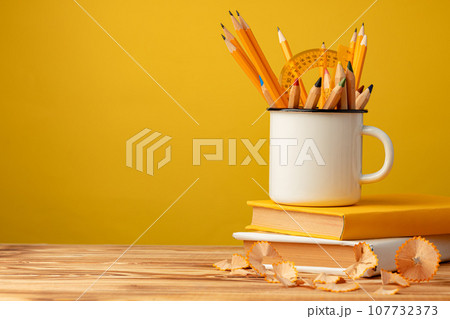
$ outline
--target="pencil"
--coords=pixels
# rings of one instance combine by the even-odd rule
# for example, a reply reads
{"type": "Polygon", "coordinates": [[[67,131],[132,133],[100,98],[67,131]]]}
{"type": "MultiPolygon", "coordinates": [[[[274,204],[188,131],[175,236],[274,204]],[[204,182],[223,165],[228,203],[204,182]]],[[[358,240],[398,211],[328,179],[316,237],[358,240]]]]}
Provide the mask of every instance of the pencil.
{"type": "MultiPolygon", "coordinates": [[[[344,79],[346,78],[345,71],[340,61],[338,64],[336,68],[335,83],[339,83],[344,79]]],[[[341,94],[340,102],[338,106],[339,109],[344,109],[342,110],[348,109],[347,94],[347,89],[345,84],[344,87],[344,88],[341,94]]]]}
{"type": "Polygon", "coordinates": [[[297,108],[299,107],[300,93],[299,82],[297,79],[292,86],[289,94],[289,99],[288,108],[297,108]]]}
{"type": "Polygon", "coordinates": [[[274,102],[270,94],[261,77],[259,77],[260,85],[262,93],[266,100],[269,105],[269,107],[273,107],[274,103],[274,102]]]}
{"type": "Polygon", "coordinates": [[[344,77],[339,83],[332,91],[330,95],[325,103],[323,107],[323,109],[334,109],[339,101],[343,90],[345,85],[346,80],[344,77]]]}
{"type": "Polygon", "coordinates": [[[356,101],[356,109],[361,110],[366,106],[369,100],[373,89],[373,85],[370,85],[364,92],[360,94],[356,101]]]}
{"type": "Polygon", "coordinates": [[[355,45],[355,50],[352,62],[352,65],[355,66],[357,61],[357,55],[358,57],[361,42],[365,34],[365,30],[364,23],[363,23],[361,28],[358,34],[355,45]]]}
{"type": "Polygon", "coordinates": [[[322,79],[321,76],[310,90],[308,96],[308,97],[304,106],[305,109],[311,109],[316,107],[318,102],[321,95],[321,85],[322,79]]]}
{"type": "Polygon", "coordinates": [[[359,85],[363,68],[364,65],[367,48],[367,35],[364,35],[362,42],[361,40],[360,49],[358,55],[357,63],[355,67],[355,84],[357,88],[359,85]]]}
{"type": "Polygon", "coordinates": [[[321,107],[324,105],[325,101],[326,100],[324,91],[325,81],[325,71],[327,63],[326,51],[326,47],[324,42],[323,41],[321,48],[322,67],[320,69],[320,78],[321,76],[324,81],[324,84],[321,89],[321,97],[319,101],[319,107],[321,107]]]}
{"type": "Polygon", "coordinates": [[[323,89],[325,100],[328,98],[331,92],[331,78],[327,68],[325,68],[323,85],[323,89]]]}
{"type": "Polygon", "coordinates": [[[359,95],[363,92],[364,88],[364,85],[363,85],[358,89],[356,90],[355,94],[355,98],[357,99],[359,95]]]}
{"type": "MultiPolygon", "coordinates": [[[[279,27],[277,27],[278,32],[279,42],[286,60],[287,61],[289,61],[292,57],[292,52],[290,48],[289,44],[281,31],[279,27]]],[[[300,89],[300,98],[302,105],[305,105],[307,97],[307,93],[303,82],[301,78],[297,78],[300,89]]]]}
{"type": "Polygon", "coordinates": [[[269,93],[272,99],[275,103],[276,107],[282,108],[287,107],[287,100],[286,102],[282,99],[276,85],[279,82],[273,83],[273,82],[260,57],[257,52],[243,27],[237,20],[230,11],[229,11],[232,22],[235,29],[244,47],[253,63],[255,67],[257,72],[264,82],[265,86],[269,93]]]}
{"type": "Polygon", "coordinates": [[[350,41],[349,51],[350,53],[349,57],[349,61],[353,61],[354,54],[355,52],[355,48],[357,37],[357,28],[355,28],[355,30],[350,41]]]}
{"type": "Polygon", "coordinates": [[[348,109],[355,109],[356,105],[355,88],[355,77],[353,72],[352,63],[349,61],[347,66],[346,75],[347,96],[348,105],[348,109]]]}
{"type": "Polygon", "coordinates": [[[244,59],[251,68],[257,73],[256,69],[253,64],[250,60],[245,52],[242,47],[237,40],[229,30],[222,24],[221,25],[221,26],[224,32],[226,39],[230,41],[236,48],[239,53],[244,57],[244,59]]]}
{"type": "MultiPolygon", "coordinates": [[[[275,75],[267,60],[258,43],[251,29],[241,15],[237,12],[239,18],[240,24],[244,30],[244,33],[246,33],[247,37],[255,50],[257,55],[265,68],[267,73],[270,77],[271,83],[274,89],[278,91],[278,95],[275,100],[276,102],[279,98],[286,107],[288,104],[288,100],[286,95],[285,95],[283,90],[279,84],[278,79],[275,75]]],[[[264,82],[267,83],[267,80],[264,82]]]]}
{"type": "Polygon", "coordinates": [[[242,55],[232,43],[222,35],[222,36],[229,51],[235,60],[251,81],[255,86],[260,93],[262,93],[261,90],[260,81],[259,83],[258,75],[255,70],[250,67],[247,62],[242,55]]]}

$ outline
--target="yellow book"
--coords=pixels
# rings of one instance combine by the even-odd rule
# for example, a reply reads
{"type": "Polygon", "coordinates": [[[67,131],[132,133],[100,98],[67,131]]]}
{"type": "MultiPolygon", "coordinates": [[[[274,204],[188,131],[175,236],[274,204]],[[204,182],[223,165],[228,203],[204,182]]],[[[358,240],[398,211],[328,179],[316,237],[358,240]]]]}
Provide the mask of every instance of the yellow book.
{"type": "Polygon", "coordinates": [[[339,240],[345,240],[396,237],[422,235],[445,234],[450,234],[450,198],[441,196],[414,194],[388,194],[384,195],[369,195],[362,198],[360,202],[352,206],[338,207],[306,207],[279,205],[270,200],[263,200],[247,201],[248,205],[253,207],[253,213],[252,224],[245,228],[250,230],[265,231],[293,235],[339,240]]]}

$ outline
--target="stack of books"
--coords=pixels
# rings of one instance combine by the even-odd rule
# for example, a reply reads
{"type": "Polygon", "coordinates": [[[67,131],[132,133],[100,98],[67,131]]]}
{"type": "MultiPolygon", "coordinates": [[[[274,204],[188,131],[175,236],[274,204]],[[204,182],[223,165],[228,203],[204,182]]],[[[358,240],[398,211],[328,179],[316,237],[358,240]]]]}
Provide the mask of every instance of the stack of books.
{"type": "MultiPolygon", "coordinates": [[[[281,205],[269,200],[257,200],[247,202],[253,209],[252,223],[245,228],[250,231],[234,233],[233,237],[238,240],[242,240],[246,251],[257,241],[269,241],[283,258],[295,263],[299,271],[315,273],[343,274],[343,270],[355,262],[353,246],[360,242],[367,242],[378,256],[379,264],[377,268],[364,274],[369,277],[378,274],[381,268],[390,271],[395,271],[395,254],[399,247],[409,238],[420,235],[436,245],[441,255],[441,262],[450,261],[450,198],[441,196],[410,194],[374,195],[363,197],[361,201],[353,206],[341,207],[305,207],[281,205]]],[[[272,261],[268,259],[263,262],[269,266],[272,261]]]]}

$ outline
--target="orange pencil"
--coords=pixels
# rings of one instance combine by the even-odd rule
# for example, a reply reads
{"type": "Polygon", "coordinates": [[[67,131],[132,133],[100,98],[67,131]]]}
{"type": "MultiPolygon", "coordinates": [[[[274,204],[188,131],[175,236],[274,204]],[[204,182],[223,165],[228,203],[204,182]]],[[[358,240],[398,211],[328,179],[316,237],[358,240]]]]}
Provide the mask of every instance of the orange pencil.
{"type": "Polygon", "coordinates": [[[257,89],[260,93],[262,93],[261,88],[259,81],[259,77],[255,70],[250,67],[251,66],[247,64],[247,62],[242,55],[232,43],[222,35],[222,36],[229,51],[235,60],[246,74],[257,89]]]}
{"type": "MultiPolygon", "coordinates": [[[[292,52],[288,43],[286,39],[280,29],[280,28],[277,27],[278,32],[279,42],[286,60],[287,61],[289,61],[292,57],[292,52]]],[[[301,78],[298,78],[298,82],[300,89],[300,100],[303,106],[304,105],[305,105],[307,97],[307,93],[303,82],[301,78]]]]}
{"type": "Polygon", "coordinates": [[[266,100],[269,105],[269,107],[273,107],[274,106],[274,102],[270,94],[261,77],[259,77],[260,84],[263,95],[264,96],[266,100]]]}
{"type": "Polygon", "coordinates": [[[284,94],[280,99],[280,93],[281,88],[277,82],[273,83],[272,79],[265,67],[263,62],[258,54],[257,50],[256,50],[243,27],[236,19],[231,12],[229,12],[234,27],[238,35],[241,40],[243,45],[255,67],[257,72],[262,79],[273,101],[275,101],[275,105],[280,108],[284,108],[288,106],[287,98],[283,99],[284,94]],[[277,89],[277,84],[278,86],[280,89],[277,89]]]}
{"type": "Polygon", "coordinates": [[[236,48],[250,67],[257,73],[256,69],[253,64],[250,60],[245,52],[237,40],[229,30],[222,24],[221,25],[221,26],[224,32],[226,39],[230,41],[236,48]]]}
{"type": "MultiPolygon", "coordinates": [[[[263,65],[270,77],[272,84],[273,82],[274,88],[279,92],[279,97],[276,98],[278,99],[281,95],[281,99],[284,105],[288,105],[288,99],[280,85],[278,79],[275,75],[259,45],[251,29],[241,15],[236,11],[239,18],[239,21],[247,36],[256,51],[259,58],[263,64],[263,65]]],[[[267,83],[267,81],[264,82],[267,83]]]]}

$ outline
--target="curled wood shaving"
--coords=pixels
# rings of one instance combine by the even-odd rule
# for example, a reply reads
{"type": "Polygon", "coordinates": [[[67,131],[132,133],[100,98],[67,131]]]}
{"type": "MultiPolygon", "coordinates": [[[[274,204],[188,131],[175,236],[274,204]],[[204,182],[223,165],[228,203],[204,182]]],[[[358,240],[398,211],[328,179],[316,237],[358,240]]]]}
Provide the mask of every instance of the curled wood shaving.
{"type": "Polygon", "coordinates": [[[399,290],[399,288],[391,289],[386,289],[382,286],[374,292],[374,294],[387,295],[392,295],[396,294],[399,290]]]}
{"type": "Polygon", "coordinates": [[[392,284],[397,284],[403,287],[407,287],[411,284],[403,277],[399,274],[390,272],[383,269],[381,269],[381,277],[383,285],[392,284]]]}
{"type": "Polygon", "coordinates": [[[353,291],[359,289],[359,284],[355,282],[350,282],[352,283],[344,283],[340,284],[332,283],[323,284],[317,283],[316,284],[317,289],[319,289],[332,292],[346,292],[353,291]]]}
{"type": "Polygon", "coordinates": [[[324,284],[331,283],[344,283],[345,281],[346,280],[342,277],[338,276],[328,275],[324,273],[320,273],[314,280],[314,283],[320,283],[324,284]]]}
{"type": "Polygon", "coordinates": [[[247,258],[251,267],[261,276],[266,276],[267,271],[262,262],[264,257],[269,257],[274,258],[279,261],[283,261],[281,257],[278,253],[268,242],[264,241],[259,241],[254,243],[247,253],[247,258]]]}
{"type": "Polygon", "coordinates": [[[296,286],[296,282],[298,274],[298,273],[293,262],[287,261],[281,261],[283,262],[274,263],[273,265],[274,277],[286,287],[291,287],[296,286]]]}
{"type": "Polygon", "coordinates": [[[218,262],[212,265],[216,268],[223,271],[230,270],[234,270],[246,268],[249,266],[249,262],[248,262],[247,258],[239,254],[234,254],[233,253],[232,258],[230,263],[228,260],[223,260],[218,262]]]}
{"type": "Polygon", "coordinates": [[[368,269],[372,269],[378,265],[378,259],[376,255],[367,243],[363,242],[360,242],[353,247],[356,262],[347,268],[345,272],[350,278],[355,279],[360,278],[368,269]]]}
{"type": "Polygon", "coordinates": [[[435,245],[427,240],[419,236],[409,239],[398,249],[395,259],[398,272],[405,278],[410,281],[418,282],[429,281],[436,273],[438,269],[441,255],[435,245]]]}

